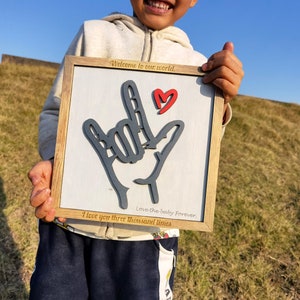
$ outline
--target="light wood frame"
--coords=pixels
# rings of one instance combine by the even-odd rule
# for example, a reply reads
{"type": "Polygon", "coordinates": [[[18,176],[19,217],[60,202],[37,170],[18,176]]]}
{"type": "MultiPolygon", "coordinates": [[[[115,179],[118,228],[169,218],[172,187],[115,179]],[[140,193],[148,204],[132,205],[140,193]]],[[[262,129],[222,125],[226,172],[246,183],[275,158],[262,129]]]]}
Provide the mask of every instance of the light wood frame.
{"type": "MultiPolygon", "coordinates": [[[[201,80],[202,73],[200,67],[179,65],[121,60],[66,56],[64,66],[64,75],[53,174],[52,190],[57,216],[84,220],[170,228],[176,228],[200,231],[212,231],[213,227],[220,149],[224,98],[211,86],[204,85],[201,80]],[[164,126],[168,134],[171,127],[174,132],[172,139],[182,123],[171,123],[175,119],[184,119],[184,130],[177,135],[178,141],[185,140],[185,144],[173,143],[173,148],[164,155],[165,163],[170,159],[171,163],[164,169],[160,163],[161,170],[166,170],[166,175],[162,172],[144,186],[139,182],[136,193],[124,200],[127,190],[120,191],[123,187],[127,188],[116,175],[110,155],[116,156],[115,152],[108,154],[109,143],[118,139],[118,147],[122,150],[120,156],[126,152],[120,144],[119,131],[115,130],[108,139],[107,128],[116,125],[115,112],[119,110],[116,106],[119,100],[115,98],[108,102],[105,97],[109,95],[111,89],[120,89],[119,85],[114,86],[120,77],[129,79],[121,89],[127,98],[134,98],[137,93],[140,99],[145,99],[144,92],[149,86],[166,89],[170,86],[179,90],[181,95],[194,96],[181,99],[182,108],[175,112],[175,107],[179,107],[179,95],[175,104],[166,112],[162,114],[156,113],[171,101],[172,97],[161,91],[154,97],[155,101],[147,101],[146,110],[149,123],[156,124],[161,116],[170,118],[170,122],[166,119],[169,129],[164,126]],[[93,120],[97,119],[96,123],[85,123],[85,134],[75,126],[83,113],[87,115],[94,114],[93,120]],[[95,133],[95,126],[104,119],[108,126],[103,132],[107,144],[101,138],[97,146],[97,135],[100,129],[95,133]],[[101,188],[103,175],[99,175],[99,186],[92,185],[100,170],[110,179],[101,188]],[[96,206],[88,201],[94,197],[98,201],[105,201],[105,210],[96,206]],[[146,189],[150,196],[146,204],[137,205],[146,189]],[[200,145],[206,152],[198,157],[197,142],[205,136],[200,145]],[[158,189],[151,189],[162,176],[162,184],[158,189]],[[198,185],[194,172],[204,175],[198,185]],[[109,199],[109,205],[105,199],[117,196],[119,190],[119,201],[109,199]],[[190,173],[185,175],[185,166],[191,166],[190,173]],[[163,200],[156,199],[162,189],[163,200]],[[150,115],[148,106],[156,112],[150,115]],[[168,180],[166,176],[173,179],[167,187],[168,180]],[[129,204],[134,202],[135,208],[129,208],[129,204]],[[102,153],[102,164],[100,151],[105,148],[106,152],[102,153]],[[193,200],[195,190],[198,196],[193,200]],[[185,109],[184,102],[197,104],[187,104],[185,109]],[[193,88],[199,90],[195,95],[193,88]],[[133,92],[133,85],[138,82],[133,92]],[[196,115],[201,109],[201,115],[196,115]],[[182,151],[176,152],[176,147],[182,151]],[[174,175],[171,167],[175,168],[174,175]],[[174,151],[174,158],[170,158],[174,151]],[[106,163],[103,159],[106,154],[106,163]],[[97,116],[98,111],[101,115],[97,116]],[[171,198],[166,197],[170,194],[171,198]]],[[[124,179],[124,168],[134,167],[135,163],[122,162],[120,168],[124,179]]],[[[137,146],[132,145],[132,136],[130,143],[134,151],[133,157],[140,161],[142,154],[137,159],[137,146]]],[[[139,108],[140,115],[135,125],[144,125],[139,108]]],[[[171,142],[169,142],[159,153],[163,153],[171,142]]],[[[156,155],[156,163],[161,160],[156,155]]],[[[123,128],[129,126],[122,123],[123,128]]],[[[144,134],[147,129],[142,129],[144,134]]]]}

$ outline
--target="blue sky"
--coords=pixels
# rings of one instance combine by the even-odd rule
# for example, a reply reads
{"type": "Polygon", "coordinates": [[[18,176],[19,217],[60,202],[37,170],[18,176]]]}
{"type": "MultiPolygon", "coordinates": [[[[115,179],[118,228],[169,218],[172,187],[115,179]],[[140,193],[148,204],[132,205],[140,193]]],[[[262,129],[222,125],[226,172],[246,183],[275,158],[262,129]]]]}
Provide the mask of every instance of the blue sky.
{"type": "MultiPolygon", "coordinates": [[[[299,19],[300,7],[300,0],[254,0],[250,1],[234,0],[198,0],[197,4],[177,25],[187,32],[195,49],[208,56],[221,49],[224,43],[229,40],[235,43],[235,52],[244,64],[245,77],[239,92],[245,95],[255,96],[268,99],[300,104],[300,94],[299,90],[300,78],[300,23],[299,19]]],[[[101,18],[114,11],[120,11],[128,14],[132,12],[129,0],[50,0],[10,0],[2,3],[0,15],[0,55],[7,54],[56,62],[60,62],[68,46],[84,20],[101,18]]]]}

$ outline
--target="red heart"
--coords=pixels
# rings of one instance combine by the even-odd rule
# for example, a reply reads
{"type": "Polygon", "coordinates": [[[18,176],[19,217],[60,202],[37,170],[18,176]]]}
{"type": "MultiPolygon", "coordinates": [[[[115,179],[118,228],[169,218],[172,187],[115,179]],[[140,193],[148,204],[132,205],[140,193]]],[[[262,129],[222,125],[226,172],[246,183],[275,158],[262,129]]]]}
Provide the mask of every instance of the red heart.
{"type": "Polygon", "coordinates": [[[161,110],[157,113],[161,114],[165,113],[175,102],[177,100],[178,94],[177,90],[173,89],[171,89],[168,91],[164,93],[161,89],[155,89],[154,92],[154,99],[156,103],[157,108],[161,110]],[[166,103],[163,108],[161,104],[162,103],[166,103]]]}

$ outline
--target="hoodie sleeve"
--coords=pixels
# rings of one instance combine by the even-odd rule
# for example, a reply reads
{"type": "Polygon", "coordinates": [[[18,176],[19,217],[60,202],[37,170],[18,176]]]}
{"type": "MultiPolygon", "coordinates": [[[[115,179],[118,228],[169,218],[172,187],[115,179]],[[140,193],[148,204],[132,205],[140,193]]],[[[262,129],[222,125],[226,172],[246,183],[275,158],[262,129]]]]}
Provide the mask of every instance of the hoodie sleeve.
{"type": "Polygon", "coordinates": [[[223,119],[222,130],[222,138],[224,137],[226,126],[228,125],[232,118],[232,109],[229,103],[228,105],[223,119]]]}
{"type": "MultiPolygon", "coordinates": [[[[55,153],[55,148],[57,131],[58,119],[61,97],[62,86],[63,76],[63,65],[64,61],[63,60],[60,67],[53,85],[47,98],[41,113],[39,123],[39,151],[40,155],[43,160],[47,160],[53,158],[55,153]]],[[[81,27],[78,33],[75,37],[65,55],[76,55],[78,56],[82,55],[83,35],[83,27],[81,27]]]]}

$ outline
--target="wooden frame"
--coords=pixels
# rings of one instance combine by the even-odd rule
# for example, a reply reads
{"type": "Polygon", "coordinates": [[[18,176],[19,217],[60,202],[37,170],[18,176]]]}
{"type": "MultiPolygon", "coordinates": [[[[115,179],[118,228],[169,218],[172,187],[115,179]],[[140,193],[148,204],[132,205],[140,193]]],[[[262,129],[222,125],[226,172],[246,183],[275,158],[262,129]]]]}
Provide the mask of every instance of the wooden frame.
{"type": "Polygon", "coordinates": [[[60,110],[53,177],[52,190],[57,216],[94,221],[120,223],[167,228],[175,228],[205,231],[212,231],[215,205],[221,137],[222,133],[223,99],[212,86],[203,84],[201,80],[202,73],[198,67],[133,61],[66,56],[65,60],[63,86],[60,110]]]}

